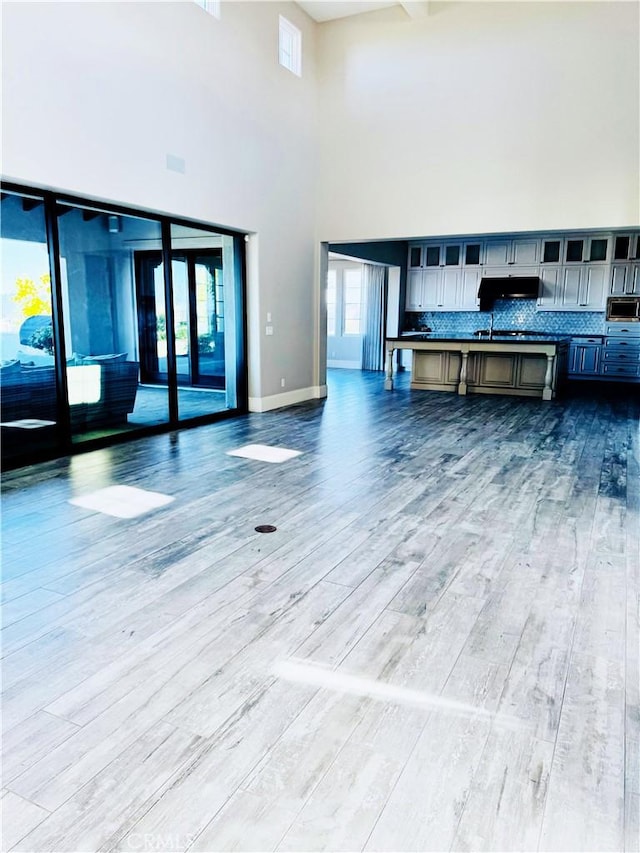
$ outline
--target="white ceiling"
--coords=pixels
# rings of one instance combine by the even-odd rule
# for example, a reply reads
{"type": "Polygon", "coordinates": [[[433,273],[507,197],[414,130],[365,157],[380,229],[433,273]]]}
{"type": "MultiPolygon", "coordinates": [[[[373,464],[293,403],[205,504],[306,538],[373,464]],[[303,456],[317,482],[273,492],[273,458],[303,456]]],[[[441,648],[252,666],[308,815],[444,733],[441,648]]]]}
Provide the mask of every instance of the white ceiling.
{"type": "Polygon", "coordinates": [[[320,22],[331,20],[377,10],[382,8],[400,5],[400,2],[368,2],[368,0],[355,0],[355,2],[335,2],[332,0],[312,0],[312,2],[302,2],[298,0],[298,5],[302,7],[315,21],[320,22]]]}

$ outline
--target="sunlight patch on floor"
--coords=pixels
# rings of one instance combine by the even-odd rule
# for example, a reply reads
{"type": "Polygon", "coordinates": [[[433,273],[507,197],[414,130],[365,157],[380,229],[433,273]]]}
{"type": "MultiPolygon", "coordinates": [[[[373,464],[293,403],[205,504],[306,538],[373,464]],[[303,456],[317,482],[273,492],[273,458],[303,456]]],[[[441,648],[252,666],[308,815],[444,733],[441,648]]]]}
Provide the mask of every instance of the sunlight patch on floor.
{"type": "Polygon", "coordinates": [[[374,700],[438,711],[444,711],[460,716],[491,719],[508,728],[522,728],[522,723],[515,719],[506,715],[493,713],[482,708],[422,691],[414,690],[332,669],[312,661],[293,659],[278,661],[274,668],[274,675],[288,681],[327,689],[337,692],[368,697],[374,700]]]}
{"type": "Polygon", "coordinates": [[[70,504],[119,518],[132,518],[146,513],[171,503],[175,498],[164,494],[127,486],[110,486],[76,498],[70,499],[70,504]]]}
{"type": "Polygon", "coordinates": [[[257,444],[243,446],[235,450],[227,452],[227,455],[241,457],[271,463],[281,463],[302,454],[301,451],[292,450],[280,447],[275,447],[257,444]]]}

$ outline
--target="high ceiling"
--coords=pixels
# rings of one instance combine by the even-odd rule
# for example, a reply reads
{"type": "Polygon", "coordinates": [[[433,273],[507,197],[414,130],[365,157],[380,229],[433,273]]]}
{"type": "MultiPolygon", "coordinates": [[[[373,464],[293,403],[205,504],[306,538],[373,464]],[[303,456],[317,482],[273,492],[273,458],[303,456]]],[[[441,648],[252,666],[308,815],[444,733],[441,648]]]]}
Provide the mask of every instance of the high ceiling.
{"type": "Polygon", "coordinates": [[[298,4],[317,22],[322,22],[350,16],[393,6],[403,6],[409,15],[413,16],[416,11],[424,13],[428,4],[424,2],[408,2],[404,3],[398,2],[368,2],[368,0],[355,0],[355,2],[334,2],[334,0],[313,0],[309,2],[302,2],[298,0],[298,4]]]}

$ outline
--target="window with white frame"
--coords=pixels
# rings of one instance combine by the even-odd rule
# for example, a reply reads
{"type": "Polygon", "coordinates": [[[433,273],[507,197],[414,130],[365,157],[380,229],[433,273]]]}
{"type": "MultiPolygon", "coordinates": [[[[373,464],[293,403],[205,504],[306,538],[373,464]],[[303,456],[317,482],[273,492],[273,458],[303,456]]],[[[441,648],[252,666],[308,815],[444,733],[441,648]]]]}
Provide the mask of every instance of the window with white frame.
{"type": "Polygon", "coordinates": [[[327,277],[326,303],[327,309],[327,336],[336,336],[336,297],[337,275],[335,270],[329,270],[327,277]]]}
{"type": "Polygon", "coordinates": [[[302,51],[302,35],[300,30],[287,19],[280,15],[279,18],[279,61],[281,65],[296,75],[301,77],[302,51]]]}
{"type": "Polygon", "coordinates": [[[221,0],[194,0],[198,5],[210,14],[217,18],[220,18],[221,10],[221,0]]]}
{"type": "Polygon", "coordinates": [[[354,263],[346,264],[339,262],[333,266],[331,260],[327,276],[326,302],[327,308],[327,336],[332,337],[343,337],[358,336],[362,334],[362,320],[364,313],[363,265],[354,263]]]}
{"type": "Polygon", "coordinates": [[[344,271],[343,284],[343,304],[344,310],[343,333],[346,335],[359,335],[361,331],[362,301],[362,271],[360,267],[357,269],[348,269],[344,271]]]}

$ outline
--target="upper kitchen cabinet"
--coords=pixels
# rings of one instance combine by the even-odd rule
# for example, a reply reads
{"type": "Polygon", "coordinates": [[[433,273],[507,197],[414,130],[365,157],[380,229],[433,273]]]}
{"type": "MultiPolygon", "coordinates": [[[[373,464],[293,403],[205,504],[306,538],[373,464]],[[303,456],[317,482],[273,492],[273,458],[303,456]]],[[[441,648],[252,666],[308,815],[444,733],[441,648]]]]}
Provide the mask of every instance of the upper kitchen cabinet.
{"type": "Polygon", "coordinates": [[[406,310],[413,311],[424,311],[431,310],[446,311],[477,310],[477,301],[476,297],[479,281],[482,243],[478,242],[446,241],[429,242],[409,245],[406,310]]]}
{"type": "Polygon", "coordinates": [[[536,238],[516,238],[512,239],[490,240],[485,242],[484,264],[489,267],[521,265],[537,265],[540,261],[540,240],[536,238]]]}
{"type": "Polygon", "coordinates": [[[591,263],[608,263],[610,260],[610,239],[605,235],[594,235],[592,236],[569,236],[563,240],[564,251],[563,262],[566,264],[591,263]]]}
{"type": "Polygon", "coordinates": [[[607,292],[607,266],[591,265],[586,266],[556,265],[542,266],[540,273],[541,283],[537,309],[551,311],[604,311],[607,292]]]}
{"type": "Polygon", "coordinates": [[[413,244],[409,246],[408,269],[420,269],[424,267],[423,258],[423,244],[413,244]]]}
{"type": "Polygon", "coordinates": [[[424,299],[424,279],[422,270],[410,269],[407,274],[406,303],[406,310],[411,311],[416,311],[427,310],[423,307],[424,299]]]}
{"type": "Polygon", "coordinates": [[[409,246],[408,269],[420,269],[454,267],[461,266],[463,255],[463,244],[459,242],[439,242],[414,243],[409,246]]]}
{"type": "Polygon", "coordinates": [[[640,295],[640,234],[636,233],[614,235],[613,242],[613,260],[611,271],[609,294],[615,296],[640,295]]]}
{"type": "Polygon", "coordinates": [[[632,261],[640,261],[640,233],[616,234],[613,239],[613,262],[632,261]]]}
{"type": "Polygon", "coordinates": [[[464,242],[463,249],[463,263],[465,267],[473,268],[481,266],[482,260],[482,252],[483,244],[478,241],[464,242]]]}
{"type": "Polygon", "coordinates": [[[567,266],[563,268],[561,280],[557,295],[556,310],[589,311],[604,311],[607,292],[607,271],[606,267],[590,265],[586,267],[573,267],[567,266]]]}
{"type": "Polygon", "coordinates": [[[611,275],[609,293],[612,296],[635,296],[640,295],[640,264],[634,263],[620,264],[614,263],[611,268],[611,275]]]}

